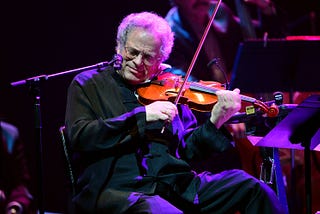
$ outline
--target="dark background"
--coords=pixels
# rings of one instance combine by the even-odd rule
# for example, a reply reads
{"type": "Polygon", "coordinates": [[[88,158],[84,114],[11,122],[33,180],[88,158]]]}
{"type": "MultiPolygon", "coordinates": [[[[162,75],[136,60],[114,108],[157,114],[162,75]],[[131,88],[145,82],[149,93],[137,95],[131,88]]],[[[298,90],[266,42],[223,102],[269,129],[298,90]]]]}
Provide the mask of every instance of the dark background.
{"type": "MultiPolygon", "coordinates": [[[[128,0],[110,1],[94,0],[86,1],[64,0],[47,1],[33,0],[25,1],[18,0],[1,3],[0,9],[1,31],[0,90],[0,118],[17,125],[20,130],[22,139],[25,140],[27,157],[29,162],[32,178],[32,193],[37,196],[37,183],[39,169],[37,169],[37,134],[35,130],[35,124],[34,97],[30,92],[28,85],[13,87],[9,83],[40,75],[48,75],[86,66],[105,61],[109,61],[114,53],[116,29],[121,19],[129,13],[145,10],[154,11],[164,16],[170,7],[169,2],[165,0],[128,0]]],[[[67,177],[59,135],[59,127],[64,124],[64,116],[67,88],[74,74],[51,78],[46,81],[41,81],[40,87],[41,103],[43,167],[43,203],[45,210],[53,212],[66,212],[67,185],[66,181],[67,177]]],[[[299,1],[282,1],[283,7],[293,12],[289,15],[294,17],[298,15],[305,19],[311,10],[319,11],[317,0],[303,1],[304,5],[300,5],[299,1]]],[[[302,32],[298,30],[295,34],[309,34],[310,25],[306,24],[302,32]]]]}

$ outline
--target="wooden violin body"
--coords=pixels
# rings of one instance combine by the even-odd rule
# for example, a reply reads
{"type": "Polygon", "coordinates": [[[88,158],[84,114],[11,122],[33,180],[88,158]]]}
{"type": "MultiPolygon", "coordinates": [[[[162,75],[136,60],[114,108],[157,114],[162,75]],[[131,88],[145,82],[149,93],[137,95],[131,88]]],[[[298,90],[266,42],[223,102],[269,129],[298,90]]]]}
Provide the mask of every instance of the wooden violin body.
{"type": "MultiPolygon", "coordinates": [[[[184,88],[183,87],[182,95],[177,103],[188,105],[190,109],[202,112],[210,112],[217,101],[217,97],[216,92],[220,90],[226,90],[221,83],[212,81],[202,81],[198,82],[187,82],[184,88]]],[[[155,101],[169,101],[174,102],[180,89],[183,82],[181,76],[178,76],[171,73],[166,72],[159,76],[158,76],[157,80],[152,81],[149,83],[141,85],[137,90],[139,102],[144,105],[147,105],[155,101]]],[[[269,117],[273,117],[277,116],[279,110],[275,107],[269,107],[264,103],[254,98],[243,95],[240,95],[242,101],[252,103],[256,107],[261,108],[263,112],[267,113],[269,117]]]]}
{"type": "MultiPolygon", "coordinates": [[[[182,81],[181,77],[170,73],[164,73],[163,75],[159,76],[157,80],[151,82],[138,88],[137,91],[139,98],[140,103],[146,105],[158,100],[174,102],[179,91],[181,86],[182,81]]],[[[198,83],[188,82],[186,86],[183,91],[183,95],[180,97],[179,102],[181,104],[185,104],[189,106],[189,108],[197,111],[206,112],[211,111],[212,107],[217,101],[217,96],[212,93],[206,93],[202,90],[197,90],[197,87],[203,87],[220,90],[224,89],[219,82],[200,82],[198,83]]]]}

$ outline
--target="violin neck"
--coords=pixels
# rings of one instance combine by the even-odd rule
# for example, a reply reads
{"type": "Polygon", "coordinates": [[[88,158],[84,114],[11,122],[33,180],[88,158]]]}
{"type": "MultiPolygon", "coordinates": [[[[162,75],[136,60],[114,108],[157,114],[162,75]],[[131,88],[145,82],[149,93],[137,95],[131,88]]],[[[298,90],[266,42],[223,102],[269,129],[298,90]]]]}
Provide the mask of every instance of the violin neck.
{"type": "MultiPolygon", "coordinates": [[[[222,90],[224,89],[222,89],[206,86],[205,85],[195,82],[191,82],[189,88],[192,90],[203,92],[216,95],[216,92],[222,90]]],[[[256,101],[256,99],[245,95],[240,95],[241,100],[247,102],[251,103],[255,103],[256,101]]]]}
{"type": "Polygon", "coordinates": [[[248,96],[242,95],[240,95],[242,101],[245,101],[251,103],[255,103],[257,100],[254,98],[248,96]]]}

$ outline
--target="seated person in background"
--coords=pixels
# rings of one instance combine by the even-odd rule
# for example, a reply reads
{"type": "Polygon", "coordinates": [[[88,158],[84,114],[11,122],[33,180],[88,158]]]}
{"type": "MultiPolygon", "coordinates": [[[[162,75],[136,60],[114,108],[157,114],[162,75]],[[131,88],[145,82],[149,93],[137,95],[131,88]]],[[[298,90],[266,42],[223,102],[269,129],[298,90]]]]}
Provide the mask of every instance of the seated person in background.
{"type": "Polygon", "coordinates": [[[75,77],[69,86],[66,111],[66,129],[73,151],[78,153],[80,160],[84,167],[77,182],[77,193],[73,200],[81,213],[218,213],[230,213],[238,211],[245,213],[284,213],[281,205],[272,189],[265,184],[241,170],[231,170],[216,174],[205,172],[198,174],[193,171],[188,162],[193,159],[201,158],[212,151],[222,151],[232,146],[230,136],[223,124],[241,108],[239,89],[232,91],[218,91],[218,101],[214,106],[206,122],[199,126],[196,125],[196,119],[187,105],[183,104],[176,105],[168,101],[156,101],[143,105],[139,101],[137,90],[155,78],[162,72],[162,64],[168,57],[173,46],[174,36],[168,23],[159,15],[149,12],[128,14],[121,22],[118,28],[116,52],[123,57],[123,62],[115,62],[115,66],[109,66],[103,71],[94,70],[82,72],[75,77]]]}
{"type": "Polygon", "coordinates": [[[24,146],[22,142],[19,137],[19,133],[17,128],[10,124],[0,120],[0,131],[1,135],[0,142],[1,140],[0,151],[0,207],[1,213],[12,214],[26,214],[31,213],[31,205],[33,198],[28,189],[29,184],[30,180],[29,170],[28,170],[24,152],[24,146]]]}
{"type": "MultiPolygon", "coordinates": [[[[229,80],[237,50],[240,42],[246,39],[250,36],[243,35],[243,24],[240,24],[239,18],[235,16],[232,10],[226,4],[221,3],[212,25],[205,40],[191,74],[190,80],[217,81],[223,83],[229,80]],[[214,59],[216,59],[216,63],[209,63],[214,59]],[[227,75],[227,80],[224,74],[225,72],[227,75]]],[[[184,75],[188,68],[194,55],[206,28],[214,9],[218,1],[206,0],[171,0],[172,7],[168,12],[165,18],[169,23],[175,35],[175,40],[173,49],[169,59],[165,61],[173,67],[172,72],[178,74],[184,75]]],[[[282,33],[277,34],[271,29],[262,23],[258,25],[253,25],[254,29],[262,28],[269,33],[269,37],[283,37],[282,33]]],[[[278,29],[279,24],[272,14],[268,14],[265,19],[269,18],[274,20],[272,27],[278,29]]],[[[249,0],[250,4],[255,4],[263,8],[262,0],[249,0]]]]}

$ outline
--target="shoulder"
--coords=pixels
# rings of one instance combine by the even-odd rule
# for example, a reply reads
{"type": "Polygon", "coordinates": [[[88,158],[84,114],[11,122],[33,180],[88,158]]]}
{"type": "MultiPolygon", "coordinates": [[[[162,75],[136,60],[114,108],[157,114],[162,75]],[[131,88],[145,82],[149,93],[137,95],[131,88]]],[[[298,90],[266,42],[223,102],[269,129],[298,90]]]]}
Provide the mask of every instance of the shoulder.
{"type": "Polygon", "coordinates": [[[108,80],[107,75],[108,77],[113,70],[112,67],[108,67],[103,70],[99,71],[98,69],[93,69],[86,71],[84,71],[78,74],[74,77],[73,82],[77,82],[79,85],[84,86],[88,84],[102,80],[104,80],[102,81],[108,80]]]}
{"type": "Polygon", "coordinates": [[[0,124],[2,132],[2,136],[8,152],[11,153],[13,152],[13,149],[16,142],[18,142],[19,136],[19,131],[17,127],[11,124],[7,123],[3,121],[0,121],[0,124]]]}
{"type": "Polygon", "coordinates": [[[179,18],[180,20],[179,16],[178,9],[177,7],[172,7],[168,12],[165,17],[165,18],[169,24],[169,25],[173,25],[173,23],[178,22],[179,22],[179,18]]]}
{"type": "Polygon", "coordinates": [[[85,71],[78,74],[74,77],[73,81],[75,81],[79,83],[81,85],[83,85],[92,79],[96,76],[99,75],[99,71],[98,73],[97,69],[93,69],[91,70],[85,71]]]}
{"type": "Polygon", "coordinates": [[[13,125],[3,121],[0,122],[0,123],[3,135],[5,136],[3,137],[7,137],[9,136],[14,139],[17,139],[19,136],[19,132],[17,127],[13,125]]]}
{"type": "Polygon", "coordinates": [[[170,9],[165,18],[169,24],[171,28],[174,33],[175,37],[175,48],[178,44],[179,43],[183,43],[185,47],[186,46],[190,46],[189,43],[194,41],[194,38],[193,31],[188,23],[184,17],[182,16],[181,15],[178,8],[176,7],[174,7],[170,9]]]}
{"type": "Polygon", "coordinates": [[[178,34],[184,34],[186,30],[184,29],[186,26],[185,22],[182,16],[180,15],[178,7],[172,7],[168,12],[165,18],[168,23],[170,26],[172,30],[175,34],[176,37],[177,35],[178,34]]]}

